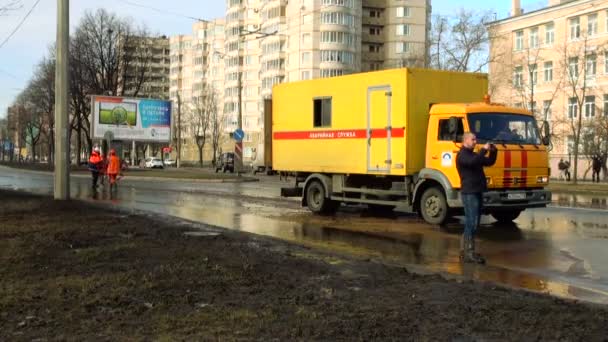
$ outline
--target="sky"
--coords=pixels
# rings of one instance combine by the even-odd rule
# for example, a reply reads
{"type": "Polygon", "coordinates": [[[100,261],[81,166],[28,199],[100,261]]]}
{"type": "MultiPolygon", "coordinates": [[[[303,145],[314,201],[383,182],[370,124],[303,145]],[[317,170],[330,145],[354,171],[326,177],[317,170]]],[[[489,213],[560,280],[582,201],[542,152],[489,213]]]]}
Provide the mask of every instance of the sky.
{"type": "MultiPolygon", "coordinates": [[[[26,85],[31,76],[36,65],[47,53],[49,46],[54,42],[56,33],[56,0],[39,0],[38,4],[20,28],[4,46],[0,47],[0,117],[5,117],[7,108],[17,95],[26,85]]],[[[192,19],[185,18],[186,16],[204,19],[211,19],[224,16],[225,8],[225,0],[177,0],[171,1],[149,0],[70,0],[70,26],[74,29],[85,12],[103,7],[119,15],[132,18],[134,23],[145,25],[151,32],[168,36],[191,33],[192,19]],[[184,14],[184,16],[174,15],[170,13],[184,14]],[[145,7],[135,6],[139,4],[145,7]]],[[[491,10],[499,19],[508,16],[512,0],[432,0],[433,14],[441,14],[448,15],[457,13],[460,8],[468,10],[491,10]]],[[[38,0],[21,0],[23,7],[0,18],[0,42],[4,41],[38,0]]],[[[542,6],[548,1],[530,0],[522,0],[522,7],[528,11],[542,6]]],[[[9,2],[9,0],[0,0],[0,6],[9,2]]]]}

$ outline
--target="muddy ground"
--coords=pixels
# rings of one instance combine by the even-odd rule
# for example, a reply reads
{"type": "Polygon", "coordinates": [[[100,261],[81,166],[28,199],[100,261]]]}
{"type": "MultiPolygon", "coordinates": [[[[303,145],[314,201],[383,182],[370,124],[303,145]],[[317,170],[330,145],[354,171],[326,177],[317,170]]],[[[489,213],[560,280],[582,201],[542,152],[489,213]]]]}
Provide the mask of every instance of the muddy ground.
{"type": "Polygon", "coordinates": [[[446,280],[438,276],[423,276],[410,273],[406,270],[319,252],[262,237],[143,215],[121,213],[79,202],[55,202],[46,198],[0,191],[0,340],[206,340],[210,339],[307,340],[605,340],[608,335],[608,308],[566,301],[547,296],[511,290],[489,284],[446,280]],[[202,227],[206,236],[183,235],[202,227]]]}

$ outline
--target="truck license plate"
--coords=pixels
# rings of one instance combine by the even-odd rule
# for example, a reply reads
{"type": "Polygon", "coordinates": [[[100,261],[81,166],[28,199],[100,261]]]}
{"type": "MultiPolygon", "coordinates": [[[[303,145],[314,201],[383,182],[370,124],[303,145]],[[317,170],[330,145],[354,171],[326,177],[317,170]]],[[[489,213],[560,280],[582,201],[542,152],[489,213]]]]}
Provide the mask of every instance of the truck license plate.
{"type": "Polygon", "coordinates": [[[522,200],[526,199],[526,194],[524,193],[511,193],[507,195],[507,198],[510,200],[522,200]]]}

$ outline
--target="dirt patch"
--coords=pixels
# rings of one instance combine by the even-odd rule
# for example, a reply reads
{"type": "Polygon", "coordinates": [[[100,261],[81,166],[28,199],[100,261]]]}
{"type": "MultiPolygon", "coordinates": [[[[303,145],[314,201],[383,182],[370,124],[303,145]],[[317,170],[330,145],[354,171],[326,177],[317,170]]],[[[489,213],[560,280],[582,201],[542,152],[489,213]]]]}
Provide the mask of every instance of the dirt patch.
{"type": "Polygon", "coordinates": [[[400,268],[344,259],[270,239],[207,227],[203,231],[221,234],[183,234],[197,230],[192,225],[105,210],[79,202],[55,202],[45,198],[0,191],[0,294],[0,340],[66,339],[73,340],[223,339],[334,340],[495,340],[601,340],[608,336],[608,308],[578,303],[479,283],[450,281],[437,276],[418,276],[400,268]]]}

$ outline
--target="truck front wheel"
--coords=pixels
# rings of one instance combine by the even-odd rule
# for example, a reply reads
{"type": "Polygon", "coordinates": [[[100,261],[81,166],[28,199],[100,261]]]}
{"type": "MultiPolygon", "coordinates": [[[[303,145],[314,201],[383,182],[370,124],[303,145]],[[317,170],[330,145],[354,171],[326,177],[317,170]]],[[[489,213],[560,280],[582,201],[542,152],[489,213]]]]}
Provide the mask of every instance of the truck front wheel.
{"type": "Polygon", "coordinates": [[[522,210],[512,210],[508,211],[496,211],[491,213],[492,216],[500,223],[510,223],[519,217],[520,213],[521,214],[522,210]]]}
{"type": "Polygon", "coordinates": [[[425,221],[431,224],[438,225],[444,224],[448,218],[448,207],[446,198],[442,190],[434,186],[424,190],[420,203],[420,213],[425,221]]]}
{"type": "Polygon", "coordinates": [[[326,191],[322,183],[318,180],[314,180],[308,185],[306,193],[306,199],[308,208],[314,213],[319,214],[326,215],[335,213],[339,205],[339,202],[334,201],[326,197],[326,191]]]}

